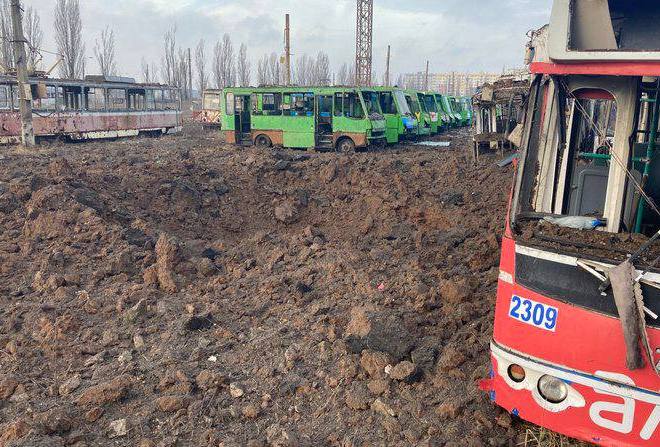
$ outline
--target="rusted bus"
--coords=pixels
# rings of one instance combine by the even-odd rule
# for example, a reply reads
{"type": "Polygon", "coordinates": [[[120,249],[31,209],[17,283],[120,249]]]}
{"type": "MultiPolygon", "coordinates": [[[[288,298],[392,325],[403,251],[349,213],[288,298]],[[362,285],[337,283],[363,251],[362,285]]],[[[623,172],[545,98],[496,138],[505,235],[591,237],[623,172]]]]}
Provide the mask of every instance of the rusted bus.
{"type": "MultiPolygon", "coordinates": [[[[128,78],[105,78],[91,75],[84,80],[70,80],[35,78],[30,80],[33,103],[33,122],[36,137],[41,140],[62,137],[72,140],[80,140],[136,136],[141,133],[154,134],[176,133],[181,130],[182,122],[180,96],[177,88],[156,84],[139,84],[128,78]]],[[[0,76],[0,144],[16,144],[20,138],[21,127],[18,109],[18,87],[14,78],[0,76]]]]}
{"type": "Polygon", "coordinates": [[[216,89],[208,89],[203,91],[202,96],[202,109],[193,112],[193,121],[201,125],[205,128],[221,128],[221,107],[220,105],[222,90],[216,89]]]}

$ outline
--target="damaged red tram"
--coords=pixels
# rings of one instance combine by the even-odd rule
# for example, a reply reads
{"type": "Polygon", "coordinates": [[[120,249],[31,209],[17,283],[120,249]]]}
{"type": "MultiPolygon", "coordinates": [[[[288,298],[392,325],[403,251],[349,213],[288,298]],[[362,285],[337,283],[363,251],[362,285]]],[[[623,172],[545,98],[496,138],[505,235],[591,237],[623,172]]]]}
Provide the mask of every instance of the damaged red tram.
{"type": "Polygon", "coordinates": [[[660,35],[652,30],[660,17],[660,5],[652,1],[555,0],[549,28],[536,35],[529,48],[533,79],[525,115],[523,136],[503,241],[493,336],[491,347],[492,376],[482,384],[497,404],[520,418],[569,436],[604,446],[660,446],[660,208],[660,157],[658,133],[660,118],[660,35]]]}

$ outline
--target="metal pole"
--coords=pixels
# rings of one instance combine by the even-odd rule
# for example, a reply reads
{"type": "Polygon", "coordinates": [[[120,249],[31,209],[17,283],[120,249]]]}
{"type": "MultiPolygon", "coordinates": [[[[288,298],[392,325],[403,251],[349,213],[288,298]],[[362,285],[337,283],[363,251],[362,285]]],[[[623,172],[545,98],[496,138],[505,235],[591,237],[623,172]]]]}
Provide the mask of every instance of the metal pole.
{"type": "MultiPolygon", "coordinates": [[[[188,80],[189,100],[192,101],[193,92],[192,70],[191,55],[191,50],[192,49],[188,48],[188,80]]],[[[192,102],[191,103],[191,109],[192,107],[192,102]]]]}
{"type": "Polygon", "coordinates": [[[391,48],[388,44],[387,53],[386,69],[385,78],[385,86],[388,87],[390,86],[390,57],[391,53],[390,52],[391,48]]]}
{"type": "MultiPolygon", "coordinates": [[[[649,139],[642,181],[641,184],[644,190],[649,178],[651,161],[654,155],[658,130],[658,119],[660,112],[660,80],[657,80],[656,87],[655,97],[653,101],[653,111],[651,117],[649,139]]],[[[640,192],[640,199],[638,204],[636,224],[635,225],[635,233],[641,233],[646,204],[643,196],[640,192]]]]}
{"type": "Polygon", "coordinates": [[[424,90],[427,91],[429,90],[429,61],[427,60],[426,64],[425,79],[424,86],[424,90]]]}
{"type": "Polygon", "coordinates": [[[35,146],[35,139],[32,118],[32,95],[28,77],[27,66],[27,57],[25,49],[25,42],[22,23],[22,9],[19,0],[11,0],[10,4],[13,30],[13,43],[14,57],[17,73],[17,79],[19,91],[19,99],[22,129],[21,138],[23,145],[28,146],[35,146]]]}
{"type": "Polygon", "coordinates": [[[284,77],[285,85],[288,86],[291,84],[291,58],[290,35],[290,15],[286,13],[285,18],[285,70],[284,77]]]}

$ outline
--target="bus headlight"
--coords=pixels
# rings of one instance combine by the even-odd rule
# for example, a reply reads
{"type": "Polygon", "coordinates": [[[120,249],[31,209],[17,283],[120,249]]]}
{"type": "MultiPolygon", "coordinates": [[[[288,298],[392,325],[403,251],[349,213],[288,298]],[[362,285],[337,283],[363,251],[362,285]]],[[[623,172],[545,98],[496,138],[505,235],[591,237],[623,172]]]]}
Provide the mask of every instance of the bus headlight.
{"type": "Polygon", "coordinates": [[[549,402],[557,404],[562,402],[568,397],[568,388],[563,381],[554,377],[547,375],[543,375],[538,382],[538,389],[541,396],[549,402]]]}

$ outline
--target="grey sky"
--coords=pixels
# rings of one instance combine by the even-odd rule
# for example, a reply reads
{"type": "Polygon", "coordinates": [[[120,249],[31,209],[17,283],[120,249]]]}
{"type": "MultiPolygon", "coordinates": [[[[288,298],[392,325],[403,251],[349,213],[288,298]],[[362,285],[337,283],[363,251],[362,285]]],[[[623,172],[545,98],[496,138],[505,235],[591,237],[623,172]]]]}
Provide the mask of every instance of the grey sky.
{"type": "MultiPolygon", "coordinates": [[[[107,24],[116,32],[118,65],[123,75],[140,76],[140,62],[143,56],[149,61],[160,62],[164,32],[173,25],[177,24],[179,45],[193,48],[199,39],[206,39],[209,56],[215,42],[226,32],[230,33],[236,47],[245,42],[254,65],[263,53],[282,52],[284,13],[292,15],[292,51],[298,55],[305,53],[312,55],[323,49],[329,54],[333,69],[354,58],[355,0],[80,0],[87,48],[89,73],[98,72],[96,62],[91,59],[94,41],[107,24]]],[[[399,73],[423,70],[426,59],[430,59],[432,71],[462,70],[469,71],[501,71],[503,67],[522,66],[526,32],[548,22],[552,0],[375,0],[374,37],[374,69],[379,75],[383,72],[387,45],[392,44],[392,72],[399,73]]],[[[34,6],[40,13],[45,36],[44,49],[55,51],[56,46],[52,38],[54,0],[24,0],[24,4],[34,6]]]]}

